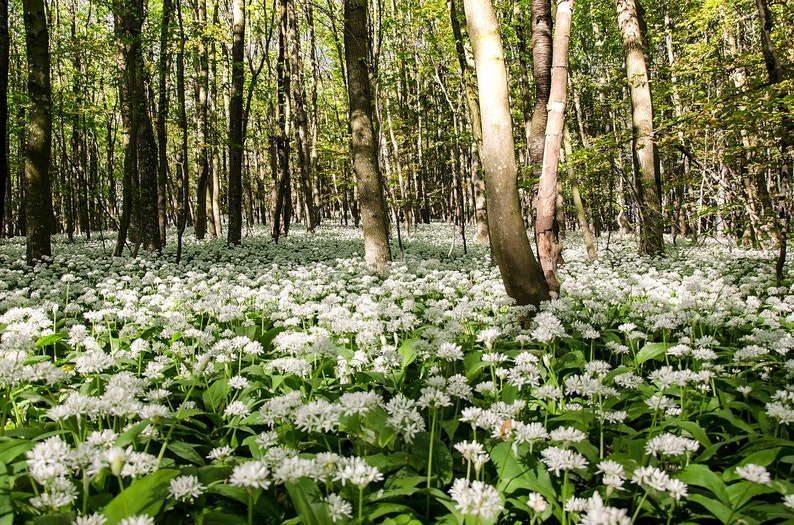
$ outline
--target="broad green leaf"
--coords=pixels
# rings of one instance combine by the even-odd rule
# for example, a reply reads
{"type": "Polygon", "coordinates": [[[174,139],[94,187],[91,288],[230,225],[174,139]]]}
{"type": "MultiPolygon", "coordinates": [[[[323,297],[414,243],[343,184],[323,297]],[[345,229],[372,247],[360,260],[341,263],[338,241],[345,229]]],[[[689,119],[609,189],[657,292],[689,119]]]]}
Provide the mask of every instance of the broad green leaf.
{"type": "Polygon", "coordinates": [[[212,383],[204,392],[202,395],[202,400],[207,411],[217,411],[222,404],[226,401],[226,397],[228,393],[228,386],[226,378],[221,378],[212,383]]]}
{"type": "Polygon", "coordinates": [[[103,508],[103,513],[107,520],[107,525],[114,525],[124,518],[135,515],[145,514],[152,517],[156,516],[167,499],[171,479],[175,478],[180,472],[174,469],[162,469],[134,481],[108,504],[103,508]]]}
{"type": "Polygon", "coordinates": [[[0,439],[0,461],[4,466],[9,464],[29,450],[33,448],[36,442],[24,439],[16,439],[4,437],[0,439]]]}
{"type": "Polygon", "coordinates": [[[203,516],[203,525],[243,525],[247,523],[247,518],[244,516],[232,514],[219,510],[213,510],[203,516]]]}
{"type": "Polygon", "coordinates": [[[302,478],[295,483],[286,482],[284,485],[296,510],[301,520],[302,525],[324,525],[331,522],[327,504],[322,501],[322,495],[315,482],[306,478],[302,478]]]}
{"type": "Polygon", "coordinates": [[[37,348],[45,348],[67,337],[69,335],[60,331],[55,333],[40,337],[36,342],[37,348]]]}
{"type": "MultiPolygon", "coordinates": [[[[453,461],[451,453],[447,447],[438,437],[434,437],[432,451],[432,472],[437,478],[441,485],[446,485],[452,481],[453,461]]],[[[414,441],[413,456],[418,462],[421,468],[427,469],[429,464],[430,444],[430,434],[427,432],[420,432],[415,436],[414,441]]]]}
{"type": "Polygon", "coordinates": [[[197,465],[204,465],[205,463],[204,458],[196,452],[194,446],[182,441],[173,441],[167,444],[167,449],[169,450],[179,457],[197,465]]]}
{"type": "Polygon", "coordinates": [[[726,488],[733,507],[739,509],[745,506],[750,500],[756,496],[764,494],[775,493],[776,491],[774,488],[761,484],[743,480],[743,481],[731,484],[726,488]]]}
{"type": "Polygon", "coordinates": [[[695,502],[701,505],[722,523],[727,525],[732,513],[732,511],[730,507],[718,501],[701,494],[690,494],[687,500],[695,502]]]}
{"type": "Polygon", "coordinates": [[[33,519],[33,525],[72,525],[72,520],[70,515],[65,513],[57,513],[59,514],[54,514],[42,516],[39,516],[33,519]]]}
{"type": "Polygon", "coordinates": [[[667,349],[673,346],[669,343],[658,342],[654,343],[645,344],[642,349],[635,355],[635,362],[638,367],[650,359],[654,359],[666,353],[667,349]]]}
{"type": "Polygon", "coordinates": [[[0,461],[0,525],[12,525],[14,516],[12,500],[10,489],[10,480],[5,462],[0,461]]]}
{"type": "Polygon", "coordinates": [[[682,470],[677,477],[682,481],[689,485],[693,485],[705,488],[711,492],[721,502],[726,506],[730,506],[730,498],[725,484],[720,476],[710,470],[706,465],[700,464],[690,464],[682,470]]]}

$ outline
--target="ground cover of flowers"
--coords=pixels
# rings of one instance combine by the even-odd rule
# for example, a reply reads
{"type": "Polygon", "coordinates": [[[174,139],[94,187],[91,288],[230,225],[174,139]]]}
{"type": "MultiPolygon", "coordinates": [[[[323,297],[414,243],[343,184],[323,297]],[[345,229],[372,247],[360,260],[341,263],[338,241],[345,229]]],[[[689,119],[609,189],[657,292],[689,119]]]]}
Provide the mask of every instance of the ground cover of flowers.
{"type": "Polygon", "coordinates": [[[58,242],[50,265],[26,269],[22,243],[5,240],[0,251],[0,523],[85,524],[385,523],[390,525],[432,523],[794,523],[794,359],[794,288],[790,279],[776,288],[772,254],[739,250],[720,243],[680,243],[659,260],[637,258],[633,241],[602,240],[598,262],[587,262],[575,239],[566,240],[562,296],[522,326],[483,247],[450,250],[450,226],[434,225],[415,232],[385,278],[365,270],[358,231],[326,225],[314,236],[296,233],[275,245],[262,234],[233,249],[218,241],[188,244],[182,265],[172,256],[111,259],[109,240],[58,242]]]}

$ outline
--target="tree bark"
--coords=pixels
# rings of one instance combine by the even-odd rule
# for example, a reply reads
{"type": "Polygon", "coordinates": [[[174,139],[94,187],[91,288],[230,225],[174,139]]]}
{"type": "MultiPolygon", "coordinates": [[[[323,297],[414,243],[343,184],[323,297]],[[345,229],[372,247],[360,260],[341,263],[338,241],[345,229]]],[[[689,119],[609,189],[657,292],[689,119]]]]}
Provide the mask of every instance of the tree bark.
{"type": "Polygon", "coordinates": [[[206,0],[197,0],[196,13],[196,28],[199,32],[196,65],[196,123],[198,154],[197,165],[198,177],[196,187],[196,207],[194,221],[194,233],[197,240],[202,240],[206,237],[208,222],[207,204],[210,179],[208,127],[209,60],[208,47],[208,36],[206,32],[207,21],[206,0]]]}
{"type": "Polygon", "coordinates": [[[561,251],[558,235],[559,225],[556,219],[556,209],[558,178],[557,173],[561,147],[567,96],[568,54],[572,13],[575,0],[559,0],[557,4],[556,25],[553,41],[553,58],[551,70],[551,86],[542,165],[537,203],[537,214],[535,229],[540,263],[552,297],[559,297],[560,284],[557,278],[557,264],[561,251]]]}
{"type": "Polygon", "coordinates": [[[344,45],[347,74],[349,102],[349,119],[352,142],[353,164],[356,174],[364,237],[365,259],[367,266],[378,273],[383,273],[391,259],[391,255],[388,237],[389,232],[388,215],[378,161],[377,146],[372,119],[372,94],[369,76],[369,34],[367,30],[367,2],[363,0],[344,0],[344,45]]]}
{"type": "Polygon", "coordinates": [[[168,107],[169,101],[167,79],[170,66],[170,57],[169,44],[171,33],[172,0],[163,0],[160,39],[160,54],[158,68],[158,91],[157,120],[156,124],[159,156],[161,160],[158,166],[158,184],[157,212],[158,218],[159,240],[162,247],[166,244],[167,210],[166,204],[167,196],[168,165],[167,158],[167,129],[168,107]]]}
{"type": "Polygon", "coordinates": [[[231,91],[229,107],[229,152],[228,197],[228,219],[227,242],[231,245],[237,245],[241,244],[242,224],[242,176],[244,145],[243,114],[244,71],[245,9],[245,0],[233,0],[232,5],[233,16],[232,23],[231,80],[231,91]]]}
{"type": "Polygon", "coordinates": [[[176,262],[179,263],[181,259],[183,235],[186,228],[189,203],[189,161],[188,136],[188,127],[186,106],[184,57],[185,53],[185,35],[181,7],[181,1],[177,0],[176,6],[179,31],[179,41],[176,59],[176,87],[178,111],[177,123],[180,135],[180,152],[177,156],[177,247],[176,262]]]}
{"type": "Polygon", "coordinates": [[[8,19],[8,0],[0,0],[0,237],[5,233],[6,198],[10,182],[8,123],[9,116],[8,107],[8,97],[10,46],[8,19]]]}
{"type": "Polygon", "coordinates": [[[596,256],[595,246],[594,245],[587,216],[580,193],[580,187],[576,173],[572,163],[570,161],[572,154],[572,148],[570,135],[566,127],[563,137],[565,160],[568,164],[568,175],[573,199],[577,212],[577,218],[581,229],[589,260],[595,260],[596,256]]]}
{"type": "Polygon", "coordinates": [[[532,252],[521,215],[516,178],[517,173],[504,55],[496,18],[491,0],[465,0],[464,5],[474,53],[478,84],[483,136],[483,165],[486,173],[488,220],[492,249],[508,295],[516,300],[519,305],[537,305],[550,298],[549,290],[541,269],[532,252]]]}
{"type": "Polygon", "coordinates": [[[448,6],[453,34],[455,40],[456,52],[463,79],[466,101],[473,142],[470,155],[471,182],[474,195],[475,220],[477,228],[476,240],[478,244],[485,245],[489,243],[486,203],[486,192],[485,183],[482,173],[481,159],[482,155],[482,128],[476,82],[473,60],[464,45],[462,29],[456,7],[455,0],[448,0],[448,6]]]}
{"type": "Polygon", "coordinates": [[[28,136],[24,172],[26,251],[26,263],[32,266],[51,255],[51,234],[53,223],[52,198],[49,169],[51,150],[52,114],[50,71],[49,36],[44,4],[43,0],[23,0],[23,6],[26,48],[28,65],[28,136]]]}
{"type": "Polygon", "coordinates": [[[664,224],[661,201],[661,182],[658,156],[654,139],[653,105],[635,0],[616,0],[618,23],[621,35],[625,59],[625,65],[631,93],[634,155],[637,169],[636,191],[639,211],[640,237],[640,252],[649,255],[661,254],[664,250],[663,232],[664,224]]]}
{"type": "Polygon", "coordinates": [[[551,90],[553,50],[552,32],[553,20],[551,12],[551,0],[531,0],[533,77],[535,85],[535,102],[528,134],[528,148],[529,156],[528,163],[532,168],[533,178],[539,178],[542,170],[541,165],[543,161],[548,113],[548,103],[551,90]]]}
{"type": "Polygon", "coordinates": [[[291,81],[287,70],[288,24],[288,0],[279,0],[279,42],[276,66],[277,74],[276,132],[271,135],[271,161],[273,182],[272,197],[272,215],[271,236],[277,244],[281,234],[288,234],[288,223],[291,212],[291,185],[289,165],[290,158],[289,127],[289,95],[291,87],[291,81]]]}

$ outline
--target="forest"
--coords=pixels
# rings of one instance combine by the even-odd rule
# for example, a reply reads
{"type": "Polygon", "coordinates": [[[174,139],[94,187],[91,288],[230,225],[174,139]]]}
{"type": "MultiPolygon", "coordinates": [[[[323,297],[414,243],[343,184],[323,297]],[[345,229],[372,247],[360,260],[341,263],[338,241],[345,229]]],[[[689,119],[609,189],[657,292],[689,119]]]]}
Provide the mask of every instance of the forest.
{"type": "Polygon", "coordinates": [[[677,0],[673,2],[565,0],[0,0],[0,456],[0,525],[340,524],[792,524],[794,514],[794,274],[789,260],[794,128],[794,11],[787,0],[677,0]]]}

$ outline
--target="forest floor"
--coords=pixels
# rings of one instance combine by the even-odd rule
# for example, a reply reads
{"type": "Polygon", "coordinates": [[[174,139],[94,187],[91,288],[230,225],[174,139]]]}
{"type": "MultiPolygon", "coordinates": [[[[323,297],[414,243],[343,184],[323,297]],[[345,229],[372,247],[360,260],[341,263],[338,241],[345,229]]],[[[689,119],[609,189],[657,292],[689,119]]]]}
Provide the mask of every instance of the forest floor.
{"type": "Polygon", "coordinates": [[[259,228],[234,249],[217,240],[187,240],[181,264],[174,263],[174,234],[164,255],[111,258],[113,238],[56,240],[53,260],[32,270],[24,265],[24,243],[14,238],[0,245],[0,522],[49,524],[382,523],[391,525],[433,523],[794,523],[794,358],[794,287],[791,274],[777,287],[773,253],[741,249],[724,240],[680,241],[660,259],[637,256],[635,238],[600,237],[597,260],[588,262],[579,236],[564,239],[561,297],[536,313],[530,326],[522,326],[520,309],[512,307],[486,249],[469,240],[467,254],[450,225],[420,226],[397,247],[387,275],[379,276],[365,269],[360,229],[324,225],[312,236],[295,228],[277,245],[259,228]]]}

